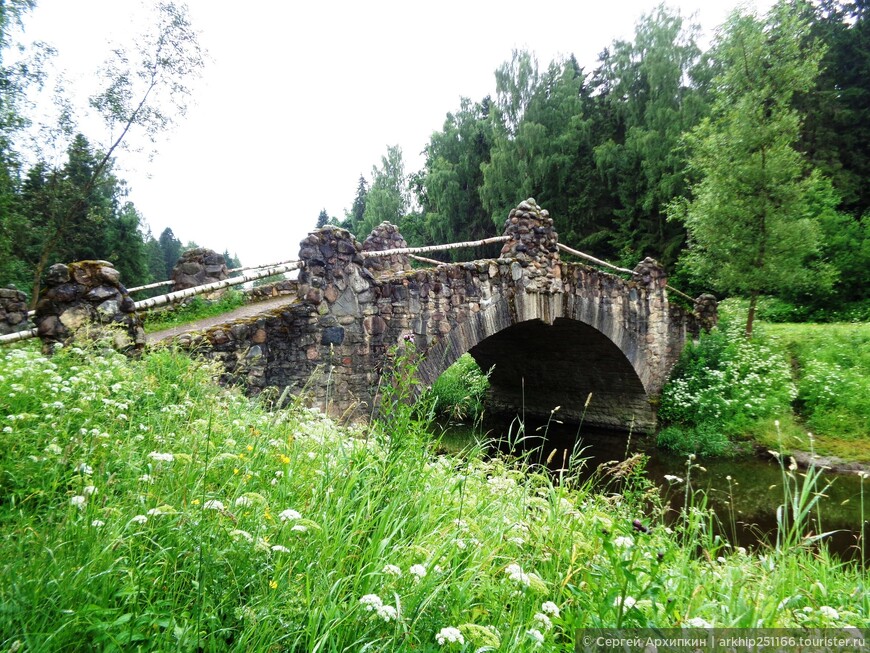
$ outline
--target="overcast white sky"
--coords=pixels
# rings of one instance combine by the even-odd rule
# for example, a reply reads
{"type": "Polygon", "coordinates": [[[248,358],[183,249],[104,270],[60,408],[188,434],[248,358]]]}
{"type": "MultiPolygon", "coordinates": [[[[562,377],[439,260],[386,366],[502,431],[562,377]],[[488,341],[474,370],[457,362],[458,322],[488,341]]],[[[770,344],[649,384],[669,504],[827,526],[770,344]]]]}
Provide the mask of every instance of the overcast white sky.
{"type": "MultiPolygon", "coordinates": [[[[446,113],[458,109],[461,95],[477,100],[495,92],[494,71],[517,47],[535,51],[542,68],[556,56],[574,53],[581,65],[592,70],[598,53],[615,39],[632,39],[637,19],[660,4],[653,0],[613,0],[606,2],[551,0],[476,0],[332,2],[189,0],[190,14],[212,59],[200,81],[193,106],[182,123],[157,143],[158,153],[151,164],[132,155],[118,155],[119,175],[130,183],[131,198],[157,236],[169,225],[180,240],[238,254],[245,265],[296,258],[300,240],[313,228],[321,208],[340,219],[352,203],[360,173],[368,178],[389,145],[401,145],[408,173],[422,167],[421,152],[433,131],[441,129],[446,113]]],[[[58,63],[79,88],[93,87],[95,70],[108,53],[111,43],[128,40],[137,0],[40,0],[37,9],[25,19],[26,39],[44,40],[58,48],[58,63]]],[[[736,5],[735,0],[678,0],[667,3],[693,15],[710,35],[736,5]]],[[[85,132],[93,142],[100,142],[107,134],[85,132]]],[[[770,0],[760,0],[747,6],[770,6],[770,0]]]]}

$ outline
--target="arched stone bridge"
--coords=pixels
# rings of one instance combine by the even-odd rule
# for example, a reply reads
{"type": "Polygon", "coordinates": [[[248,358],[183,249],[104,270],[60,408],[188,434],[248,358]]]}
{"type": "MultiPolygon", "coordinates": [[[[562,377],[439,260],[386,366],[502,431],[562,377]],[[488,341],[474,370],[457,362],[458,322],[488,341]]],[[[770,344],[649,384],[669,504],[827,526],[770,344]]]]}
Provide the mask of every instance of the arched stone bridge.
{"type": "Polygon", "coordinates": [[[246,385],[252,393],[270,387],[305,394],[310,402],[333,414],[351,417],[371,414],[390,350],[412,340],[424,360],[418,369],[422,382],[431,383],[462,354],[469,351],[484,371],[492,367],[490,405],[544,417],[560,405],[559,419],[576,419],[585,414],[585,424],[649,431],[655,424],[654,403],[689,334],[697,334],[705,318],[698,302],[694,313],[668,301],[665,271],[649,258],[636,267],[630,281],[578,263],[561,262],[553,220],[530,199],[512,210],[504,226],[507,238],[499,258],[412,270],[407,254],[374,255],[373,251],[401,248],[406,245],[394,226],[384,223],[361,245],[346,230],[328,227],[313,232],[301,243],[300,257],[304,265],[299,277],[295,300],[239,322],[220,325],[176,341],[201,356],[220,361],[225,371],[223,380],[246,385]]]}

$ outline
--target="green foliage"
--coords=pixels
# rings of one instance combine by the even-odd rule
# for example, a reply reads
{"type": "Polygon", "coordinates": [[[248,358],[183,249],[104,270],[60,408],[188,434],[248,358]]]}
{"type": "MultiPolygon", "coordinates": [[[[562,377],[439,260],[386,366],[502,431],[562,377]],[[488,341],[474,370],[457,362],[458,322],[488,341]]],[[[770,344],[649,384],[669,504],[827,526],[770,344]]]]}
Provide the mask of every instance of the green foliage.
{"type": "Polygon", "coordinates": [[[401,147],[391,145],[381,160],[381,166],[372,168],[372,182],[362,200],[359,194],[365,189],[365,180],[361,177],[353,212],[348,215],[342,226],[348,229],[362,242],[374,228],[385,221],[399,226],[410,205],[410,193],[405,173],[401,147]],[[361,219],[356,215],[362,210],[361,219]]]}
{"type": "Polygon", "coordinates": [[[870,328],[865,324],[795,325],[772,325],[767,327],[768,336],[792,357],[798,389],[795,407],[808,429],[818,436],[834,436],[838,438],[859,440],[866,437],[870,423],[870,328]]]}
{"type": "Polygon", "coordinates": [[[434,409],[440,414],[456,420],[476,422],[482,415],[484,410],[483,402],[489,386],[488,373],[483,373],[471,355],[467,353],[462,356],[446,370],[441,375],[431,387],[431,394],[434,400],[434,409]]]}
{"type": "Polygon", "coordinates": [[[658,447],[682,454],[695,454],[701,457],[722,457],[733,455],[735,451],[733,442],[724,432],[722,428],[712,423],[704,423],[696,425],[670,424],[661,429],[656,436],[656,443],[658,447]]]}
{"type": "Polygon", "coordinates": [[[814,172],[808,173],[806,161],[796,149],[801,117],[791,104],[795,92],[810,90],[817,77],[822,48],[805,38],[808,26],[784,0],[773,6],[765,21],[735,12],[726,24],[713,53],[722,70],[714,80],[715,97],[711,116],[694,129],[688,139],[691,151],[690,168],[699,181],[692,186],[692,199],[672,203],[670,215],[684,222],[692,240],[686,256],[693,271],[722,291],[751,296],[746,328],[747,335],[751,334],[758,294],[780,294],[797,288],[806,292],[829,289],[834,277],[828,266],[819,259],[820,227],[815,196],[829,183],[814,172]]]}
{"type": "MultiPolygon", "coordinates": [[[[491,101],[487,97],[480,103],[472,103],[468,98],[461,98],[459,112],[447,114],[442,131],[433,133],[424,152],[426,159],[424,170],[415,177],[415,189],[423,214],[415,217],[411,224],[402,225],[402,233],[410,244],[422,245],[432,243],[477,240],[493,236],[494,226],[490,216],[484,208],[477,190],[483,186],[484,180],[482,167],[489,162],[492,145],[494,124],[490,115],[491,101]]],[[[464,253],[454,252],[450,254],[460,260],[464,253]]]]}
{"type": "Polygon", "coordinates": [[[247,300],[245,294],[232,288],[224,291],[222,296],[216,300],[210,300],[197,296],[176,305],[172,305],[166,308],[151,310],[144,315],[144,327],[147,332],[155,332],[189,323],[228,312],[245,304],[247,300]]]}
{"type": "Polygon", "coordinates": [[[613,232],[607,236],[625,264],[632,265],[646,256],[652,256],[668,267],[675,261],[686,237],[682,226],[666,220],[666,208],[671,199],[686,192],[687,165],[684,151],[679,147],[682,134],[694,127],[709,111],[706,89],[709,65],[696,43],[699,26],[685,24],[681,16],[662,5],[637,23],[634,42],[617,41],[613,45],[599,75],[610,91],[603,100],[617,124],[613,134],[594,149],[595,163],[611,194],[618,199],[613,232]]]}
{"type": "Polygon", "coordinates": [[[619,625],[661,627],[710,624],[721,627],[847,627],[870,618],[865,572],[795,546],[769,550],[758,556],[728,547],[712,535],[702,495],[693,493],[682,523],[666,529],[661,503],[632,491],[623,499],[553,484],[550,478],[474,454],[466,458],[432,455],[408,411],[409,378],[397,366],[398,379],[384,394],[391,411],[369,429],[345,428],[298,406],[272,412],[238,394],[220,390],[211,382],[216,370],[169,350],[148,353],[138,362],[71,348],[48,360],[31,348],[18,348],[0,355],[0,395],[4,425],[0,433],[0,524],[9,537],[0,538],[0,645],[6,650],[267,650],[277,645],[289,651],[396,650],[473,650],[485,647],[515,652],[571,649],[576,628],[619,625]],[[639,517],[647,532],[632,526],[639,517]]]}
{"type": "Polygon", "coordinates": [[[667,423],[680,427],[663,431],[661,446],[686,446],[698,444],[706,437],[713,437],[711,448],[722,448],[723,437],[745,436],[760,419],[789,412],[791,403],[797,394],[787,359],[762,343],[745,339],[735,321],[727,319],[709,334],[703,334],[698,343],[689,344],[663,390],[659,415],[667,423]]]}

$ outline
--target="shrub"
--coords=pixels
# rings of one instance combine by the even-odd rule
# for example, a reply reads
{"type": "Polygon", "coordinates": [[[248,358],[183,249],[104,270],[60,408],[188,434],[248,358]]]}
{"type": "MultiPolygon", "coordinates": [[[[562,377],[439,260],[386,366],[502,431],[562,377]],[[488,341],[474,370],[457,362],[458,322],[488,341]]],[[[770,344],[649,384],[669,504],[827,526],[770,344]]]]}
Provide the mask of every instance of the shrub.
{"type": "Polygon", "coordinates": [[[461,420],[470,419],[475,422],[483,413],[483,401],[489,386],[488,373],[484,374],[470,354],[465,353],[441,375],[431,387],[431,393],[435,401],[435,410],[439,413],[452,419],[461,420]]]}
{"type": "Polygon", "coordinates": [[[681,443],[686,446],[717,433],[717,437],[742,435],[761,418],[790,410],[790,404],[798,392],[792,380],[790,367],[786,359],[758,340],[747,340],[743,335],[740,320],[724,320],[719,328],[701,337],[698,343],[688,346],[663,392],[659,415],[665,423],[681,426],[682,435],[678,438],[674,429],[663,434],[659,441],[662,446],[678,447],[681,443]]]}

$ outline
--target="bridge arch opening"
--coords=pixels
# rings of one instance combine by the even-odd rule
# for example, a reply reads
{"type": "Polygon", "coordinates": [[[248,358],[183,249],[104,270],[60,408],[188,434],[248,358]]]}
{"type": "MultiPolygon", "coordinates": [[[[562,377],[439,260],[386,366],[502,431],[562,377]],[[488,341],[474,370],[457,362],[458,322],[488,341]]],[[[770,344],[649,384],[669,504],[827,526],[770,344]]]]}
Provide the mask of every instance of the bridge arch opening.
{"type": "Polygon", "coordinates": [[[510,320],[494,320],[480,318],[451,334],[432,349],[422,371],[424,380],[431,383],[460,356],[467,351],[484,371],[492,369],[487,400],[487,412],[545,418],[558,406],[558,419],[606,428],[647,432],[654,430],[656,422],[655,412],[636,367],[643,368],[643,361],[630,361],[629,356],[638,350],[621,342],[622,347],[600,330],[580,320],[558,316],[550,324],[538,318],[514,323],[510,320]]]}
{"type": "Polygon", "coordinates": [[[634,369],[619,347],[597,329],[573,319],[557,318],[551,326],[537,319],[519,323],[483,340],[469,351],[482,370],[492,369],[488,405],[489,411],[522,413],[545,418],[558,406],[558,419],[618,429],[632,428],[639,431],[649,431],[655,427],[655,416],[642,383],[634,369]]]}

